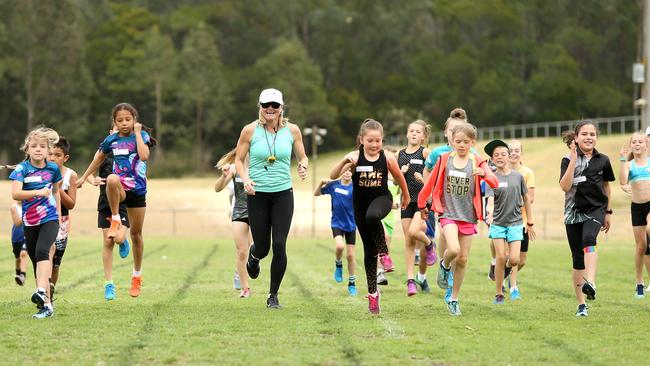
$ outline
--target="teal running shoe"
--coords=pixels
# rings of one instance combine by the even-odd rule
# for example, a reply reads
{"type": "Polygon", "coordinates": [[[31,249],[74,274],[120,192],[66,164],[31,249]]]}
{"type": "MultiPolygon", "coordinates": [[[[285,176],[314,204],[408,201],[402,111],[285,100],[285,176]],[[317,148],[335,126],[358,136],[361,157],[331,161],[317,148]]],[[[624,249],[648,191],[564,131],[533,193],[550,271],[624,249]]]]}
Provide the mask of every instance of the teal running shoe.
{"type": "Polygon", "coordinates": [[[448,287],[448,283],[449,275],[451,271],[450,269],[445,269],[442,264],[441,260],[437,276],[437,284],[441,289],[445,289],[448,287]]]}
{"type": "Polygon", "coordinates": [[[114,284],[110,283],[109,283],[105,285],[105,290],[104,297],[105,295],[105,300],[109,301],[114,300],[116,296],[115,292],[115,288],[114,284]]]}
{"type": "Polygon", "coordinates": [[[448,308],[450,315],[454,316],[458,316],[462,314],[461,313],[458,301],[450,301],[448,304],[448,308]]]}
{"type": "Polygon", "coordinates": [[[349,283],[348,286],[348,290],[349,296],[355,296],[357,295],[357,291],[356,287],[354,283],[349,283]]]}
{"type": "Polygon", "coordinates": [[[586,304],[579,304],[578,307],[576,314],[575,313],[576,317],[587,317],[588,315],[587,308],[586,304]]]}
{"type": "Polygon", "coordinates": [[[341,283],[343,280],[343,270],[342,265],[338,265],[338,263],[335,267],[334,276],[334,278],[337,283],[341,283]]]}
{"type": "Polygon", "coordinates": [[[501,305],[505,303],[505,299],[504,295],[496,295],[493,301],[494,304],[501,305]]]}
{"type": "Polygon", "coordinates": [[[512,288],[510,292],[510,296],[511,300],[517,300],[521,299],[520,293],[518,289],[519,288],[512,288]]]}
{"type": "Polygon", "coordinates": [[[53,308],[48,307],[44,307],[44,308],[38,310],[38,312],[32,315],[32,318],[38,319],[42,319],[53,316],[53,312],[54,314],[53,308]]]}
{"type": "Polygon", "coordinates": [[[120,244],[119,245],[119,254],[122,259],[127,258],[130,252],[130,244],[128,240],[128,239],[125,238],[124,242],[120,244]]]}
{"type": "Polygon", "coordinates": [[[636,288],[635,297],[637,299],[643,299],[645,296],[644,289],[644,285],[642,284],[637,284],[636,288]]]}
{"type": "Polygon", "coordinates": [[[447,284],[445,295],[445,302],[448,303],[451,301],[451,298],[453,287],[454,282],[453,277],[453,272],[454,271],[450,270],[448,279],[447,284]]]}

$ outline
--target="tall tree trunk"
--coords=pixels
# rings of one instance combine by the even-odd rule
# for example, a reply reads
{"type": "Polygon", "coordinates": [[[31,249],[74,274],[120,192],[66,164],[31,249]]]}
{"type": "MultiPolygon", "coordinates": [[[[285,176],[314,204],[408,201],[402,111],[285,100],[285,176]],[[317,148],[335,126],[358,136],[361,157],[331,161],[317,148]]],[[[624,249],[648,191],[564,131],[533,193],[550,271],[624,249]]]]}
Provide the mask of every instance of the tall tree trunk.
{"type": "Polygon", "coordinates": [[[155,81],[155,90],[156,106],[155,129],[156,137],[159,143],[154,150],[154,161],[162,162],[163,158],[163,147],[162,140],[163,136],[162,123],[162,110],[163,106],[162,97],[162,81],[160,77],[157,77],[155,81]]]}
{"type": "Polygon", "coordinates": [[[29,131],[33,128],[34,120],[34,98],[32,77],[33,75],[33,59],[32,54],[30,49],[27,55],[26,63],[25,78],[26,99],[27,123],[27,131],[29,131]]]}
{"type": "Polygon", "coordinates": [[[197,101],[196,110],[195,135],[195,154],[196,152],[195,161],[195,172],[198,173],[203,169],[203,135],[202,131],[203,113],[203,103],[202,99],[197,101]]]}

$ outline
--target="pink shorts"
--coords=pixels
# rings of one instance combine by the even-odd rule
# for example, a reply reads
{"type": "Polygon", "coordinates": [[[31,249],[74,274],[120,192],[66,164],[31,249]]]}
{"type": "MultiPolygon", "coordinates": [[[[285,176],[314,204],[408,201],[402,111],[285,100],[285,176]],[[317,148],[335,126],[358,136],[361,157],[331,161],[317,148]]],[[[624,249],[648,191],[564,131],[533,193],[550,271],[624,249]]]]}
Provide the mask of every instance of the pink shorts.
{"type": "Polygon", "coordinates": [[[463,221],[459,221],[451,219],[444,218],[440,218],[439,221],[442,227],[443,227],[449,224],[455,224],[458,228],[458,233],[462,235],[472,235],[477,234],[477,225],[475,224],[463,221]]]}

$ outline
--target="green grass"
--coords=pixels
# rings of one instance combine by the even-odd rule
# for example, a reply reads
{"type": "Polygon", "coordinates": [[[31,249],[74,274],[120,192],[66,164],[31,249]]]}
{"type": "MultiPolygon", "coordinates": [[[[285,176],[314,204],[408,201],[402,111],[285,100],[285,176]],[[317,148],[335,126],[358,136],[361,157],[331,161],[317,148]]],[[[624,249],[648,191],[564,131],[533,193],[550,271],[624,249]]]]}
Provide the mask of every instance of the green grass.
{"type": "MultiPolygon", "coordinates": [[[[644,364],[647,360],[645,349],[650,299],[635,300],[632,295],[634,284],[631,245],[615,242],[602,243],[597,301],[592,304],[588,319],[574,318],[575,302],[570,282],[570,255],[566,244],[559,242],[533,242],[528,267],[521,273],[520,284],[523,300],[498,307],[492,304],[494,285],[485,278],[489,257],[486,239],[476,238],[470,258],[469,270],[461,295],[462,317],[448,316],[441,290],[406,298],[401,243],[396,241],[393,256],[398,270],[389,276],[390,285],[382,291],[382,316],[369,316],[364,295],[365,276],[358,270],[360,293],[356,298],[347,297],[345,285],[332,281],[332,242],[328,239],[290,240],[289,245],[289,265],[280,294],[282,311],[270,311],[265,308],[265,293],[268,288],[270,258],[263,260],[260,278],[252,281],[253,297],[241,300],[232,288],[235,248],[230,240],[148,239],[145,255],[143,293],[137,300],[128,296],[131,261],[116,258],[115,278],[118,291],[116,300],[108,303],[103,300],[102,275],[99,239],[72,240],[63,262],[54,318],[38,321],[30,318],[35,309],[28,299],[33,289],[31,274],[28,287],[20,288],[13,283],[13,257],[8,247],[0,255],[0,364],[79,364],[108,365],[159,364],[288,365],[297,364],[320,365],[387,365],[408,364],[423,365],[592,364],[644,364]]],[[[434,282],[434,271],[430,271],[430,282],[434,282]]],[[[358,263],[362,263],[360,243],[358,263]]]]}

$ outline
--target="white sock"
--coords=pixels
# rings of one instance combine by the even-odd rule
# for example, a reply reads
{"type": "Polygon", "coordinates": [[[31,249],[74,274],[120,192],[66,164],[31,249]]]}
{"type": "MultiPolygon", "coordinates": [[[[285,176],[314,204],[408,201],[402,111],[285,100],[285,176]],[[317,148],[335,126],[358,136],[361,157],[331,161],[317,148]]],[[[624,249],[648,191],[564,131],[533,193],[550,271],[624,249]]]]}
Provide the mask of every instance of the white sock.
{"type": "Polygon", "coordinates": [[[113,221],[117,221],[121,222],[121,218],[119,214],[115,215],[112,215],[111,218],[113,221]]]}
{"type": "Polygon", "coordinates": [[[451,299],[450,297],[450,302],[453,301],[458,301],[457,297],[456,299],[452,298],[451,299]]]}
{"type": "Polygon", "coordinates": [[[426,274],[424,274],[418,273],[417,276],[417,280],[421,282],[424,282],[422,281],[426,280],[426,274]]]}
{"type": "Polygon", "coordinates": [[[492,258],[491,261],[491,265],[496,265],[496,258],[492,258]]]}
{"type": "Polygon", "coordinates": [[[45,303],[44,306],[49,309],[52,310],[53,310],[53,307],[51,303],[45,303]]]}
{"type": "Polygon", "coordinates": [[[47,293],[45,292],[47,292],[45,288],[39,287],[37,288],[37,292],[47,293]]]}
{"type": "Polygon", "coordinates": [[[133,270],[133,277],[141,277],[142,275],[142,270],[139,271],[133,270]]]}

